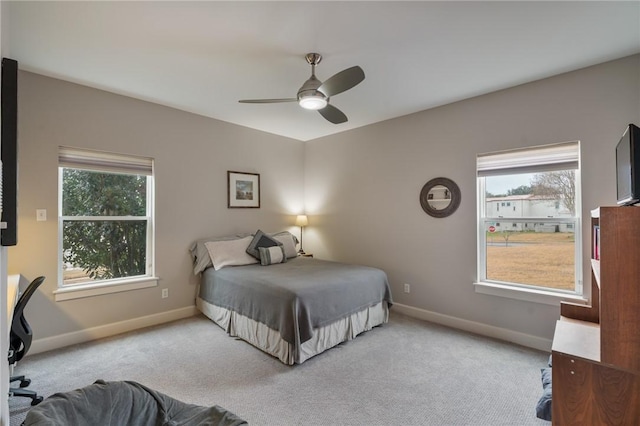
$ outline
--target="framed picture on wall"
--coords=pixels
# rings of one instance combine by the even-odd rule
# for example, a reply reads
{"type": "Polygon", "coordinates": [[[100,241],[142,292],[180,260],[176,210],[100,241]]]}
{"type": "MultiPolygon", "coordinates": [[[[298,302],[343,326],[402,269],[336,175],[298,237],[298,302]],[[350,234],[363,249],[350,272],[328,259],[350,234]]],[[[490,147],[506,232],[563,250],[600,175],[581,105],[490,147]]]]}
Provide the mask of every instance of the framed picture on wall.
{"type": "Polygon", "coordinates": [[[228,183],[228,208],[260,208],[260,174],[231,171],[227,171],[228,183]]]}

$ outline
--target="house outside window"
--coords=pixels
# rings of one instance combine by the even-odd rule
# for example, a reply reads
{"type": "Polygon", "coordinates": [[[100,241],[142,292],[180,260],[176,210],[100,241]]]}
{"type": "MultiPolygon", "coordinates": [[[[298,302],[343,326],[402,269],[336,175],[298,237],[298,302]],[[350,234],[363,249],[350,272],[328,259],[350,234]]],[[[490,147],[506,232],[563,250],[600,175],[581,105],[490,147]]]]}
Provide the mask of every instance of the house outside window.
{"type": "Polygon", "coordinates": [[[59,201],[58,216],[59,238],[59,290],[94,288],[101,285],[120,285],[151,278],[154,274],[154,230],[153,197],[154,193],[153,160],[148,158],[63,147],[59,147],[59,201]]]}
{"type": "Polygon", "coordinates": [[[539,292],[582,297],[581,237],[580,233],[581,209],[579,147],[578,141],[493,153],[477,155],[478,207],[478,255],[477,288],[485,286],[523,292],[539,292]],[[518,210],[498,212],[495,206],[502,202],[521,206],[518,210]]]}

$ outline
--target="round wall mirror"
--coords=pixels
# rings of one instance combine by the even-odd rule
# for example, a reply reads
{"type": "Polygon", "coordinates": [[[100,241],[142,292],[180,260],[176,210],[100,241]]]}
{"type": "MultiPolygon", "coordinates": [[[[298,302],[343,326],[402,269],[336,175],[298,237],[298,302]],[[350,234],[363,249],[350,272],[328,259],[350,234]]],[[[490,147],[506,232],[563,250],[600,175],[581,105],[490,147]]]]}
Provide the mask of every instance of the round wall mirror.
{"type": "Polygon", "coordinates": [[[431,216],[438,218],[446,217],[454,213],[460,205],[461,197],[460,189],[455,182],[448,178],[440,177],[428,181],[423,187],[420,194],[420,203],[424,211],[431,216]]]}

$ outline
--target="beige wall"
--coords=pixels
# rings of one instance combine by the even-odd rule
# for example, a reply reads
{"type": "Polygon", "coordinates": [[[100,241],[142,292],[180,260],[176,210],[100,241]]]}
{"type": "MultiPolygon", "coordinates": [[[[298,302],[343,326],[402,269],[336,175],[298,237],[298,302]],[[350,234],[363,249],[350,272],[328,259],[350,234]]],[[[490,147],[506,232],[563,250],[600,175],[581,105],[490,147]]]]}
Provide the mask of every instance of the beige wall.
{"type": "Polygon", "coordinates": [[[268,232],[288,229],[297,232],[293,225],[295,216],[303,207],[303,173],[304,143],[153,104],[26,72],[19,72],[19,246],[9,249],[9,273],[21,273],[31,279],[44,274],[47,279],[26,310],[36,339],[64,334],[194,305],[196,280],[192,273],[188,248],[193,240],[204,237],[254,231],[259,228],[268,232]],[[59,302],[54,302],[52,293],[57,287],[57,151],[59,145],[88,148],[153,157],[155,161],[156,195],[156,275],[160,278],[159,287],[59,302]],[[261,209],[227,209],[227,170],[261,173],[261,209]],[[47,222],[36,222],[36,209],[47,209],[47,222]],[[162,300],[160,288],[168,288],[170,297],[162,300]]]}
{"type": "Polygon", "coordinates": [[[199,237],[248,231],[288,229],[305,202],[311,225],[305,231],[305,250],[323,258],[379,266],[388,273],[396,302],[416,308],[550,340],[558,313],[558,307],[477,294],[472,284],[476,274],[475,154],[523,146],[578,140],[582,143],[583,216],[594,206],[615,203],[613,147],[627,123],[640,121],[640,55],[627,58],[305,143],[26,72],[20,73],[20,154],[19,245],[9,250],[9,273],[21,272],[29,278],[42,274],[48,279],[27,310],[37,340],[194,305],[196,279],[190,271],[189,244],[199,237]],[[52,291],[57,287],[57,146],[67,145],[149,156],[156,159],[157,275],[161,278],[160,287],[61,302],[53,301],[52,291]],[[440,175],[457,181],[463,196],[459,210],[449,218],[435,220],[422,211],[417,197],[423,184],[440,175]],[[259,172],[262,180],[262,209],[236,210],[226,208],[226,170],[259,172]],[[35,210],[47,208],[49,221],[35,222],[35,210]],[[160,299],[160,288],[169,288],[170,298],[160,299]],[[412,284],[410,295],[402,293],[402,283],[412,284]]]}
{"type": "MultiPolygon", "coordinates": [[[[583,216],[587,218],[591,209],[599,205],[615,205],[614,147],[629,122],[640,124],[640,54],[627,58],[372,125],[307,143],[305,153],[305,196],[310,225],[305,231],[305,250],[324,258],[367,264],[383,268],[389,275],[395,301],[413,307],[551,340],[559,311],[558,307],[475,293],[473,284],[476,274],[476,193],[475,154],[505,149],[576,140],[581,140],[583,204],[583,216]],[[419,203],[419,192],[426,181],[439,176],[452,178],[461,188],[462,201],[458,211],[448,218],[437,219],[424,214],[419,203]],[[403,294],[402,283],[411,283],[411,294],[403,294]]],[[[589,262],[585,262],[585,281],[590,283],[589,262]]],[[[589,241],[584,241],[584,258],[588,259],[589,241]]],[[[587,236],[588,221],[584,221],[583,230],[587,236]]]]}

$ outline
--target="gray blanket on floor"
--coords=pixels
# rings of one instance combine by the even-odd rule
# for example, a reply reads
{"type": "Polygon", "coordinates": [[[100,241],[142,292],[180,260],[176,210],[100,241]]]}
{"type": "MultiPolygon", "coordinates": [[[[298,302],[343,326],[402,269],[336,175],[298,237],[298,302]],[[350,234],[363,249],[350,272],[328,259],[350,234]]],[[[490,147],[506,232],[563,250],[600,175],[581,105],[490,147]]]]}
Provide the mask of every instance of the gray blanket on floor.
{"type": "Polygon", "coordinates": [[[212,268],[204,270],[199,297],[211,304],[231,310],[266,325],[270,328],[279,331],[284,340],[297,346],[312,338],[313,329],[327,325],[385,301],[391,306],[392,302],[391,293],[385,272],[379,269],[365,266],[339,263],[298,256],[284,263],[266,266],[256,264],[223,268],[217,271],[212,268]]]}
{"type": "Polygon", "coordinates": [[[98,426],[159,426],[200,425],[233,426],[248,425],[245,421],[219,406],[205,407],[184,403],[133,381],[109,382],[98,380],[93,384],[84,388],[68,392],[54,394],[29,411],[23,424],[25,426],[87,425],[98,426]]]}

